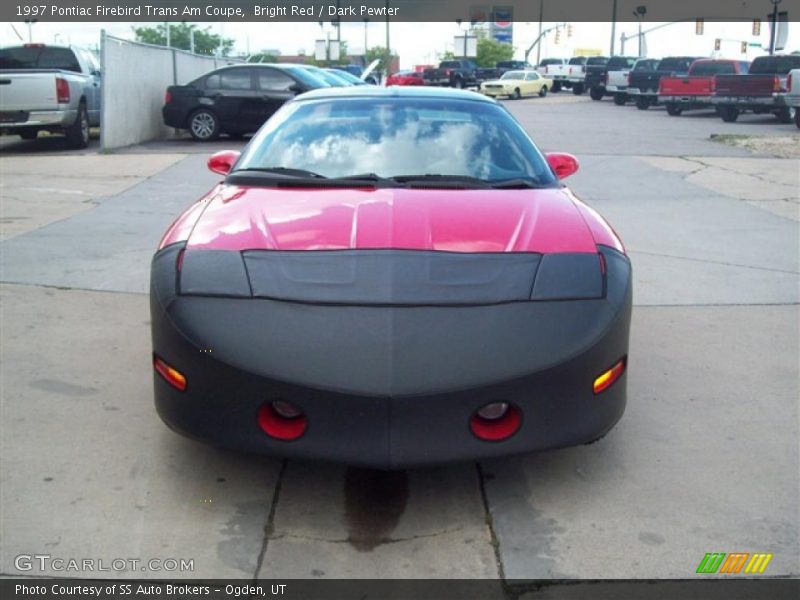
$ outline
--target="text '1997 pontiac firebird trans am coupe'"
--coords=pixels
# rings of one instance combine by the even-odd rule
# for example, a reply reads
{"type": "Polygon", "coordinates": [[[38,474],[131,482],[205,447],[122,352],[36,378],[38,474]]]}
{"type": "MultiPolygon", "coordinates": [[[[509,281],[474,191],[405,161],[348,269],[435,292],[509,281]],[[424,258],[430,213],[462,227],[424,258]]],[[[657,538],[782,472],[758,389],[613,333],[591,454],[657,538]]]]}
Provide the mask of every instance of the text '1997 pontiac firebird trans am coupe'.
{"type": "Polygon", "coordinates": [[[315,90],[289,101],[258,132],[241,154],[223,150],[210,158],[208,165],[225,179],[181,215],[166,232],[152,261],[151,300],[155,403],[161,418],[175,431],[212,444],[257,453],[328,460],[376,468],[400,468],[505,455],[587,443],[602,437],[621,418],[626,402],[626,373],[632,293],[630,262],[617,235],[605,221],[559,182],[579,168],[571,154],[542,154],[519,124],[499,103],[470,91],[427,88],[362,88],[315,90]]]}

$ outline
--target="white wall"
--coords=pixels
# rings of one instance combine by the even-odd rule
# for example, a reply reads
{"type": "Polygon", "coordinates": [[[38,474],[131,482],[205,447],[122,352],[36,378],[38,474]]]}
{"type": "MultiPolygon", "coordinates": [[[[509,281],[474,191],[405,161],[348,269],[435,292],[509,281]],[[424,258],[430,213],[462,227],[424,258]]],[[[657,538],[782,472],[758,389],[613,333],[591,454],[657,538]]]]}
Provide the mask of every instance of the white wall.
{"type": "Polygon", "coordinates": [[[169,48],[137,43],[104,35],[102,41],[102,85],[101,144],[103,150],[110,150],[172,135],[174,131],[163,124],[161,112],[167,87],[176,84],[184,84],[209,71],[234,61],[199,55],[169,48]]]}

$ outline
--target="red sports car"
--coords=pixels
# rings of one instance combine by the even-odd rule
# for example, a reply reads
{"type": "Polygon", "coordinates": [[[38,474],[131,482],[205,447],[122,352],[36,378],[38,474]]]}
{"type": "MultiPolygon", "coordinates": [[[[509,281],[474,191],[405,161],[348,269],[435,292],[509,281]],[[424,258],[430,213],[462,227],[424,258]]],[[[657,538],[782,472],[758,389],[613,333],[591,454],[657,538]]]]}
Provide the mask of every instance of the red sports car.
{"type": "Polygon", "coordinates": [[[400,71],[387,77],[386,82],[386,86],[420,86],[424,85],[423,75],[421,72],[411,71],[400,71]]]}
{"type": "Polygon", "coordinates": [[[170,427],[189,436],[223,446],[289,457],[309,457],[387,468],[481,458],[586,443],[603,436],[620,419],[626,403],[626,373],[631,305],[631,265],[612,227],[560,182],[579,167],[570,154],[542,154],[505,107],[476,93],[438,88],[381,88],[364,86],[313,91],[291,100],[264,125],[241,154],[221,151],[209,160],[209,167],[225,179],[181,215],[166,233],[152,262],[151,300],[156,409],[170,427]]]}

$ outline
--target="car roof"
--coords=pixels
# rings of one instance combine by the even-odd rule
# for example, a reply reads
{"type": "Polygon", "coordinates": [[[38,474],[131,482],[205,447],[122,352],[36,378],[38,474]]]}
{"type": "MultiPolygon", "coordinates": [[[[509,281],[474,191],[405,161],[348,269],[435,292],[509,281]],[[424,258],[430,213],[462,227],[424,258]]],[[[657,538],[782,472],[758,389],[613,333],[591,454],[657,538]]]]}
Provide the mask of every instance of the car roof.
{"type": "Polygon", "coordinates": [[[442,88],[431,86],[410,86],[406,87],[400,86],[385,87],[373,86],[354,86],[350,87],[327,88],[312,90],[296,97],[292,102],[301,102],[311,100],[343,98],[425,98],[463,100],[488,103],[495,103],[495,100],[475,92],[450,88],[442,88]]]}

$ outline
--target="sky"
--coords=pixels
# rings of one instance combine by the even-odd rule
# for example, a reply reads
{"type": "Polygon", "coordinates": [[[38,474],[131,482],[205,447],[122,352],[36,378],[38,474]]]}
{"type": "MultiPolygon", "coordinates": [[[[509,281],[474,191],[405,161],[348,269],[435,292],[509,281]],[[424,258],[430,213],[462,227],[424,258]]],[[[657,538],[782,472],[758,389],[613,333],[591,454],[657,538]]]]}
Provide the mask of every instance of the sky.
{"type": "MultiPolygon", "coordinates": [[[[731,58],[741,58],[741,41],[758,42],[768,47],[768,23],[762,23],[760,38],[753,37],[751,22],[706,22],[704,35],[695,35],[695,22],[670,25],[645,35],[648,56],[658,58],[672,54],[707,56],[714,55],[715,38],[722,39],[721,51],[715,55],[731,58]]],[[[235,53],[245,53],[276,49],[283,54],[313,53],[314,41],[326,35],[317,23],[292,23],[290,28],[286,23],[228,23],[201,24],[235,41],[235,53]]],[[[454,37],[461,31],[457,23],[421,23],[397,22],[390,25],[390,40],[393,51],[399,54],[402,68],[411,68],[416,64],[435,64],[443,52],[453,49],[454,37]]],[[[100,32],[103,28],[111,35],[133,40],[132,26],[142,23],[53,23],[39,22],[32,26],[33,42],[64,43],[93,48],[99,45],[100,32]]],[[[595,50],[607,55],[610,49],[611,23],[572,23],[572,37],[568,38],[562,29],[559,45],[555,44],[555,33],[550,33],[542,44],[541,57],[568,57],[585,50],[595,50]]],[[[522,59],[527,48],[538,35],[538,22],[530,23],[516,22],[514,28],[515,58],[522,59]]],[[[6,46],[28,41],[28,29],[25,23],[0,23],[0,45],[6,46]]],[[[344,22],[340,33],[351,51],[363,49],[365,24],[344,22]]],[[[369,47],[385,45],[386,23],[375,22],[367,24],[367,42],[369,47]]],[[[617,23],[615,51],[620,54],[620,33],[633,35],[639,26],[632,22],[617,23]]],[[[788,51],[800,50],[800,23],[790,23],[788,51]]],[[[636,55],[638,48],[636,39],[626,42],[625,54],[636,55]]],[[[750,47],[746,58],[751,59],[763,53],[758,47],[750,47]]],[[[644,23],[645,30],[663,24],[657,23],[644,23]]],[[[535,49],[529,57],[535,63],[535,49]]],[[[556,24],[544,23],[545,28],[556,24]]]]}

